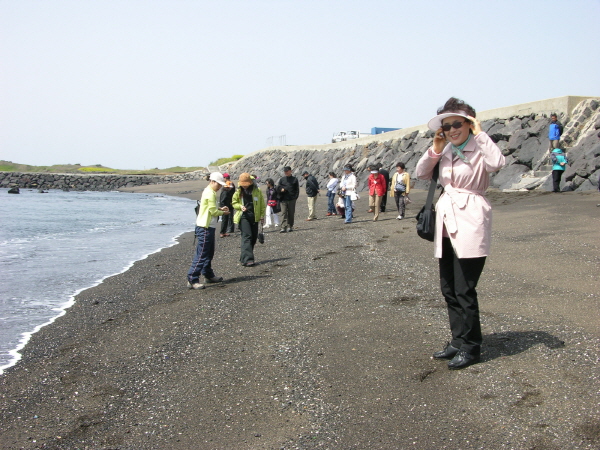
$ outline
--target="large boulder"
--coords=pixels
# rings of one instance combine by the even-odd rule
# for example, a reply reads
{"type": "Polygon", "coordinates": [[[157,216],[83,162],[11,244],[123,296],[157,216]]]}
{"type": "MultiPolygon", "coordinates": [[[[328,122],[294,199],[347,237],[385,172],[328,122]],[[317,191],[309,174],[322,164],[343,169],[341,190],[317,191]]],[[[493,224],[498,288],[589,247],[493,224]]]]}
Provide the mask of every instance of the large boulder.
{"type": "Polygon", "coordinates": [[[522,121],[520,118],[516,117],[506,121],[500,122],[490,128],[488,134],[492,139],[496,142],[503,140],[509,140],[511,136],[512,136],[523,128],[522,121]]]}
{"type": "Polygon", "coordinates": [[[544,117],[538,120],[528,122],[528,128],[525,128],[530,136],[537,136],[547,139],[547,134],[550,121],[549,119],[544,117]]]}
{"type": "Polygon", "coordinates": [[[496,174],[494,176],[491,181],[491,186],[501,189],[510,189],[513,185],[518,183],[521,181],[522,175],[530,171],[529,167],[525,165],[519,164],[513,164],[506,167],[502,170],[496,174]]]}
{"type": "Polygon", "coordinates": [[[506,149],[506,154],[511,154],[520,149],[523,144],[529,137],[529,133],[525,130],[521,129],[512,134],[508,140],[508,143],[506,149]]]}
{"type": "Polygon", "coordinates": [[[518,150],[516,150],[513,154],[517,161],[517,163],[525,165],[531,169],[538,165],[539,162],[547,158],[547,151],[546,144],[541,142],[539,138],[534,136],[532,136],[523,141],[518,150]]]}
{"type": "Polygon", "coordinates": [[[583,181],[583,182],[577,189],[577,191],[593,191],[598,190],[598,173],[596,173],[583,181]]]}

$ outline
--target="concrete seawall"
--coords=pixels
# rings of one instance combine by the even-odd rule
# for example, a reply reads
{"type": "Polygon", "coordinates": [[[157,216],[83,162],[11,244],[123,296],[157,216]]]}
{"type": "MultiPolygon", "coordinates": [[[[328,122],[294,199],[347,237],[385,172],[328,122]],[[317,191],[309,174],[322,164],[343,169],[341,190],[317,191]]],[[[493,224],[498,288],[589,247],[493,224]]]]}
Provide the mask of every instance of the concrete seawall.
{"type": "MultiPolygon", "coordinates": [[[[546,165],[548,161],[548,141],[547,136],[550,113],[557,113],[565,128],[560,146],[568,152],[569,165],[563,178],[562,190],[589,190],[597,188],[598,170],[600,166],[600,140],[596,135],[600,126],[600,97],[584,97],[566,96],[480,112],[476,115],[482,123],[482,129],[496,141],[507,158],[507,165],[492,177],[492,186],[499,189],[549,189],[551,185],[550,172],[546,165]]],[[[233,163],[220,168],[236,177],[243,172],[253,173],[264,179],[269,177],[277,179],[282,175],[282,168],[289,164],[297,175],[305,169],[317,177],[323,187],[326,182],[328,172],[333,171],[339,175],[343,166],[350,163],[356,170],[360,189],[364,190],[368,174],[366,168],[372,163],[380,163],[392,173],[397,162],[405,162],[408,172],[412,174],[419,158],[432,142],[433,133],[424,124],[412,127],[350,141],[320,145],[286,146],[276,146],[258,150],[233,163]]],[[[429,183],[413,179],[414,186],[421,189],[429,183]]]]}

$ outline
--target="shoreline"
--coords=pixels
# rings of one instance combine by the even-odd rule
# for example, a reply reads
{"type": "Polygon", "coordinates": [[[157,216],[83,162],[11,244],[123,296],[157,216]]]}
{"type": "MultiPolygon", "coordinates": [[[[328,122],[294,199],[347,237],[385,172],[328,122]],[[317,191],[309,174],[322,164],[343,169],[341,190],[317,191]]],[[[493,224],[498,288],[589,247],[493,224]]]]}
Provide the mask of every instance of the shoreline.
{"type": "Polygon", "coordinates": [[[185,198],[193,200],[199,200],[205,187],[208,186],[208,182],[204,180],[191,180],[177,183],[148,185],[125,188],[119,188],[117,192],[131,193],[161,194],[185,198]]]}
{"type": "MultiPolygon", "coordinates": [[[[108,278],[125,273],[138,261],[145,259],[154,254],[159,252],[164,249],[178,244],[180,235],[189,232],[186,230],[169,237],[169,241],[165,243],[164,247],[153,248],[146,253],[141,255],[138,259],[132,259],[124,262],[124,265],[120,269],[102,276],[88,284],[69,292],[64,291],[64,301],[47,311],[55,313],[54,315],[48,317],[46,321],[42,323],[32,324],[32,328],[28,330],[21,332],[16,339],[16,343],[15,347],[7,351],[7,361],[0,365],[0,377],[8,369],[18,363],[22,357],[21,352],[28,343],[32,336],[41,329],[51,324],[60,317],[66,314],[69,309],[75,304],[76,298],[80,293],[88,289],[92,289],[102,283],[108,278]]],[[[157,195],[163,195],[168,196],[168,194],[157,192],[157,195]]],[[[27,189],[25,190],[35,191],[35,189],[27,189]]],[[[63,298],[62,294],[59,298],[63,298]]]]}
{"type": "Polygon", "coordinates": [[[88,289],[92,289],[99,285],[109,278],[126,273],[136,262],[141,261],[165,249],[179,244],[179,237],[188,232],[183,232],[178,235],[173,237],[171,244],[153,251],[136,260],[130,262],[120,271],[105,276],[86,287],[78,289],[73,293],[68,295],[68,299],[59,307],[55,308],[58,314],[50,318],[47,322],[35,326],[33,330],[21,333],[17,347],[7,353],[13,358],[6,364],[0,366],[0,376],[2,376],[6,370],[17,364],[22,358],[21,352],[36,333],[41,329],[51,324],[59,318],[65,315],[68,311],[75,303],[77,296],[88,289]]]}
{"type": "MultiPolygon", "coordinates": [[[[227,281],[198,292],[186,290],[184,280],[193,248],[193,229],[179,236],[178,243],[136,262],[126,271],[80,293],[69,311],[35,335],[25,348],[23,360],[0,376],[0,448],[68,448],[83,446],[98,448],[406,448],[596,448],[600,441],[597,430],[600,405],[598,259],[600,244],[595,224],[600,214],[595,193],[490,193],[494,211],[493,248],[479,286],[485,345],[482,363],[454,373],[429,357],[447,338],[447,318],[439,291],[432,245],[416,236],[413,219],[398,221],[388,212],[375,223],[369,220],[364,196],[358,203],[356,224],[343,227],[338,217],[324,218],[326,198],[318,199],[319,221],[305,222],[306,200],[303,194],[298,202],[296,233],[284,235],[266,229],[266,244],[256,248],[258,266],[253,269],[238,267],[239,236],[218,240],[214,268],[227,281]],[[560,261],[560,275],[555,277],[556,262],[560,261]]],[[[201,195],[202,190],[170,185],[168,195],[201,195]]],[[[425,192],[414,192],[408,215],[416,214],[424,200],[425,192]]]]}

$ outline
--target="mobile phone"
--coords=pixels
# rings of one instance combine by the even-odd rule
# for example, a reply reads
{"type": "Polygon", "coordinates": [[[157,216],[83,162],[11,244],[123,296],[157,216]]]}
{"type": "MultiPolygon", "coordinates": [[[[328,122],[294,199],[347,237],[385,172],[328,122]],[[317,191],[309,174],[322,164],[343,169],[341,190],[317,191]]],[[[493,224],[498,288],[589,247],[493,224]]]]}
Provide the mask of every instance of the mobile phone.
{"type": "Polygon", "coordinates": [[[440,135],[441,138],[445,138],[445,136],[444,132],[441,132],[440,135]]]}

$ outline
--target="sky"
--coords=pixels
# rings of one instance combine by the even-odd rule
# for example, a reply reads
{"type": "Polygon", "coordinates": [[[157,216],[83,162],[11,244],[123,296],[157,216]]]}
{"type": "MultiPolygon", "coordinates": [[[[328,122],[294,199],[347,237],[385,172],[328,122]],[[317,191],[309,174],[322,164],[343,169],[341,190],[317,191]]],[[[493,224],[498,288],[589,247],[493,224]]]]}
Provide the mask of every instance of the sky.
{"type": "Polygon", "coordinates": [[[600,0],[452,1],[416,0],[0,0],[0,159],[31,165],[75,164],[88,165],[100,164],[117,169],[139,169],[205,166],[219,158],[248,154],[272,144],[296,145],[329,143],[334,132],[349,130],[369,132],[372,127],[406,128],[426,123],[451,95],[462,98],[479,111],[568,95],[600,97],[600,40],[598,36],[600,0]]]}

